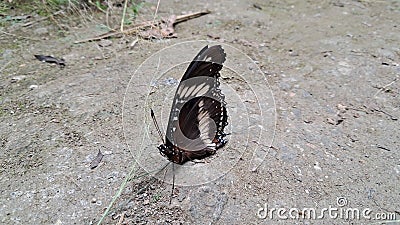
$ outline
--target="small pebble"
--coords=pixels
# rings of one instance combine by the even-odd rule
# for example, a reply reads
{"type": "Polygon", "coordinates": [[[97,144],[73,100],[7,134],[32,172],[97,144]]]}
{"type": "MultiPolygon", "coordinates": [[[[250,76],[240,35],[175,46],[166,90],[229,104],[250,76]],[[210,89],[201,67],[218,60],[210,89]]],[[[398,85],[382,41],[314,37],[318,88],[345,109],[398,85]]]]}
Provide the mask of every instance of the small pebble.
{"type": "Polygon", "coordinates": [[[26,76],[24,75],[19,75],[21,76],[16,76],[11,79],[11,82],[17,82],[22,80],[26,78],[26,76]]]}
{"type": "Polygon", "coordinates": [[[107,47],[112,45],[112,41],[107,39],[103,39],[97,44],[101,47],[107,47]]]}
{"type": "Polygon", "coordinates": [[[38,85],[30,85],[29,88],[30,90],[34,90],[34,89],[38,88],[38,85]]]}
{"type": "Polygon", "coordinates": [[[39,28],[38,28],[33,31],[34,34],[41,36],[44,35],[42,36],[48,35],[49,32],[47,28],[43,27],[39,28]]]}
{"type": "Polygon", "coordinates": [[[327,122],[330,124],[335,125],[336,123],[333,119],[329,118],[327,118],[327,122]]]}

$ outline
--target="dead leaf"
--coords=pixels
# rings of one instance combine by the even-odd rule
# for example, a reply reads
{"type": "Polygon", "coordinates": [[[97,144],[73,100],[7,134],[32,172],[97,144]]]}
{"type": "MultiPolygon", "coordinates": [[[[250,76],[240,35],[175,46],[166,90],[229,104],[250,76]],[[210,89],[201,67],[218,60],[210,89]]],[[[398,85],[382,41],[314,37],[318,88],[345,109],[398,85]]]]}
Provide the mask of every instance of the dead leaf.
{"type": "Polygon", "coordinates": [[[327,122],[332,125],[335,125],[337,123],[331,118],[327,118],[327,122]]]}
{"type": "Polygon", "coordinates": [[[100,150],[99,151],[97,155],[93,161],[91,162],[90,167],[91,169],[95,169],[99,164],[101,162],[104,155],[102,154],[100,150]]]}
{"type": "Polygon", "coordinates": [[[37,59],[40,61],[48,63],[53,63],[59,65],[60,67],[64,67],[65,65],[65,60],[61,58],[56,58],[52,56],[36,55],[34,55],[36,58],[37,59]]]}
{"type": "Polygon", "coordinates": [[[153,27],[149,30],[146,30],[139,33],[139,36],[145,39],[149,39],[156,38],[154,39],[168,38],[172,38],[176,37],[176,34],[173,26],[175,23],[176,19],[176,15],[172,15],[167,19],[165,20],[163,19],[159,27],[153,27]]]}

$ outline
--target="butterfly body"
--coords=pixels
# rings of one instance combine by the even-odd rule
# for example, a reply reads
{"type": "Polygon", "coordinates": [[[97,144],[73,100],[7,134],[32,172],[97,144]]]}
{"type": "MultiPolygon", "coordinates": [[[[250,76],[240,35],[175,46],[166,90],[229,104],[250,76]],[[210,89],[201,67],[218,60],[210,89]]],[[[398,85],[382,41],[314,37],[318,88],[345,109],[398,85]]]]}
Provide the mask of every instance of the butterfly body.
{"type": "Polygon", "coordinates": [[[223,147],[226,143],[224,129],[227,124],[227,117],[226,104],[224,100],[225,96],[221,92],[219,88],[219,74],[226,56],[224,51],[220,45],[210,47],[205,46],[192,61],[181,80],[176,92],[172,106],[168,123],[165,142],[158,147],[160,153],[171,161],[178,164],[183,164],[188,161],[207,157],[215,153],[217,149],[223,147]]]}

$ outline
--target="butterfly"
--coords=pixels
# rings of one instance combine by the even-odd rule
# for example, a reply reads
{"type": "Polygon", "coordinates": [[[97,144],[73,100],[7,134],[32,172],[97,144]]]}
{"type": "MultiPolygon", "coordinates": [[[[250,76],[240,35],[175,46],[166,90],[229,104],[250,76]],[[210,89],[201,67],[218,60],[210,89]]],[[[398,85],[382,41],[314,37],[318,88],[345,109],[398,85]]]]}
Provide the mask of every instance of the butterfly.
{"type": "MultiPolygon", "coordinates": [[[[226,55],[223,49],[219,44],[211,47],[206,46],[199,52],[190,64],[183,76],[177,88],[171,109],[166,133],[165,140],[158,148],[161,154],[173,163],[180,164],[196,159],[202,159],[214,154],[216,150],[222,147],[226,144],[224,129],[228,123],[227,121],[228,117],[226,107],[225,96],[221,93],[219,79],[221,70],[226,59],[226,55]]],[[[151,116],[162,140],[162,135],[155,119],[153,110],[151,110],[151,116]]]]}

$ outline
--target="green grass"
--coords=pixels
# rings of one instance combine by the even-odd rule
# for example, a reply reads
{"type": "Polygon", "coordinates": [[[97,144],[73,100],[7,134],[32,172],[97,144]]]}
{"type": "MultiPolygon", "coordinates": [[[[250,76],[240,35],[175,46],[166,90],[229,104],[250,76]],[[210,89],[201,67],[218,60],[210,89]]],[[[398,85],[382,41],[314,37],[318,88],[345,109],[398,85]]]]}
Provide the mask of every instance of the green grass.
{"type": "Polygon", "coordinates": [[[155,203],[159,201],[162,197],[162,194],[159,192],[155,193],[152,197],[152,202],[155,203]]]}
{"type": "Polygon", "coordinates": [[[3,109],[4,108],[0,106],[0,118],[6,115],[6,111],[3,109]]]}
{"type": "Polygon", "coordinates": [[[1,1],[0,6],[0,13],[4,15],[10,14],[15,11],[28,14],[32,13],[36,13],[41,16],[48,16],[60,10],[68,10],[73,8],[71,7],[78,7],[84,4],[85,6],[87,1],[81,0],[14,0],[10,1],[6,0],[7,1],[1,1]]]}
{"type": "Polygon", "coordinates": [[[133,23],[134,19],[135,20],[139,13],[140,9],[144,7],[145,3],[143,2],[139,2],[137,3],[133,0],[131,0],[130,4],[128,4],[127,9],[127,16],[124,12],[124,16],[123,20],[125,25],[129,25],[133,23]]]}
{"type": "MultiPolygon", "coordinates": [[[[12,23],[21,22],[19,21],[14,21],[12,17],[16,15],[28,15],[37,14],[44,17],[53,15],[57,12],[62,11],[70,13],[84,14],[88,12],[100,12],[105,13],[109,10],[114,10],[116,5],[113,5],[119,1],[115,0],[108,0],[108,2],[104,0],[50,0],[6,0],[4,1],[0,1],[0,24],[3,26],[12,23]]],[[[132,24],[139,14],[141,9],[145,6],[146,3],[139,0],[128,0],[126,6],[123,5],[124,12],[122,16],[124,25],[128,25],[132,24]]]]}
{"type": "Polygon", "coordinates": [[[7,13],[10,9],[10,5],[6,3],[8,2],[7,1],[1,1],[0,4],[0,14],[2,15],[6,15],[7,13]]]}

